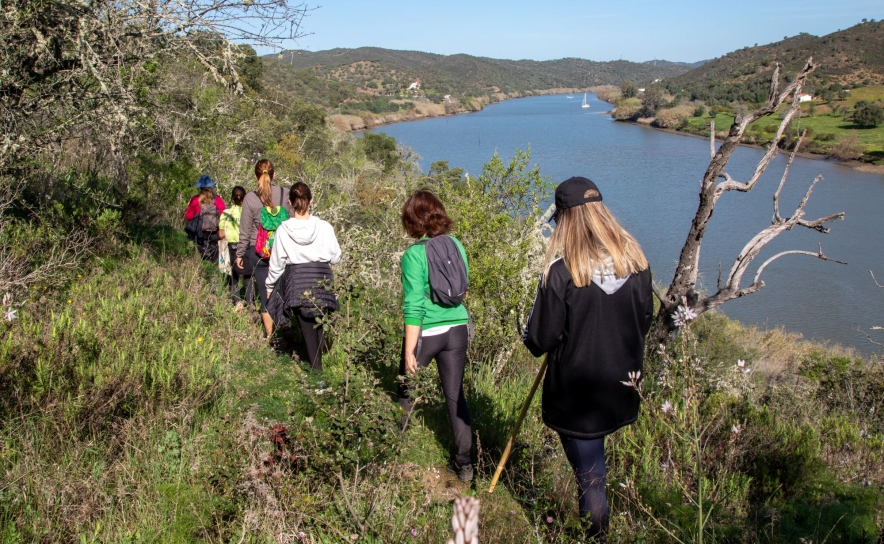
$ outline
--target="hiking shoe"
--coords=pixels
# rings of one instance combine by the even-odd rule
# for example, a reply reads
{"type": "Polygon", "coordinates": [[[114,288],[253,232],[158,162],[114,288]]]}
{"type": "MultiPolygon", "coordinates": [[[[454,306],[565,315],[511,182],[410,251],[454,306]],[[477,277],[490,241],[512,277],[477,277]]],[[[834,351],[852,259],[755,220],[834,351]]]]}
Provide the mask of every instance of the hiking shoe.
{"type": "Polygon", "coordinates": [[[453,458],[447,466],[447,470],[451,473],[456,475],[461,482],[468,482],[473,480],[474,473],[472,464],[459,465],[453,458]]]}

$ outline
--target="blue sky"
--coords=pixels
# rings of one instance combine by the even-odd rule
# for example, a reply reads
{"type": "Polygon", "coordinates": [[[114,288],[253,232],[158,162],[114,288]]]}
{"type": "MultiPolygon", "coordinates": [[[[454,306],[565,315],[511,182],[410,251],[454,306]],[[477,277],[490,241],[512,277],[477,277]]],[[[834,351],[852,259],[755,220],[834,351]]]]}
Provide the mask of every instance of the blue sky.
{"type": "Polygon", "coordinates": [[[628,2],[604,2],[497,0],[401,1],[330,0],[304,18],[302,30],[309,34],[288,47],[316,51],[340,47],[374,46],[395,49],[415,50],[448,55],[459,53],[496,58],[546,60],[567,57],[576,57],[600,61],[621,59],[635,61],[658,59],[690,62],[717,57],[745,46],[770,43],[802,32],[823,35],[858,24],[862,18],[884,20],[884,2],[861,0],[810,0],[786,2],[743,0],[732,2],[635,0],[628,2]]]}

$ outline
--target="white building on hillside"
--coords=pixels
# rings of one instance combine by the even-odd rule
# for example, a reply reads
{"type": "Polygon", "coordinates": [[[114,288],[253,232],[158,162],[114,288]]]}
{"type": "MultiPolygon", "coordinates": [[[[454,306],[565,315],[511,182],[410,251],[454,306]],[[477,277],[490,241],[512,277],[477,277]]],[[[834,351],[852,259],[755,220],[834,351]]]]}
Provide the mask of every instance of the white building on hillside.
{"type": "Polygon", "coordinates": [[[421,83],[420,79],[418,79],[411,83],[407,89],[408,90],[419,90],[421,85],[421,83]]]}
{"type": "Polygon", "coordinates": [[[806,93],[802,93],[798,95],[798,98],[799,102],[807,102],[812,100],[813,99],[812,95],[806,93]]]}

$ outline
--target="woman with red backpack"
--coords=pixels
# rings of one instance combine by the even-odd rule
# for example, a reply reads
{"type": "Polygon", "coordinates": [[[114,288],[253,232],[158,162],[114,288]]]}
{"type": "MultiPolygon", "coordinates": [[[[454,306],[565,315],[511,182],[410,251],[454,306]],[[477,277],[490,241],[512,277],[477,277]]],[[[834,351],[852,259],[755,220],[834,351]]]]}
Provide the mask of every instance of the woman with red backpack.
{"type": "Polygon", "coordinates": [[[239,243],[236,253],[235,266],[240,269],[251,269],[257,284],[257,289],[261,304],[261,315],[266,338],[270,340],[273,330],[273,321],[267,310],[267,295],[266,282],[269,271],[269,262],[272,234],[279,225],[293,213],[291,206],[286,198],[284,189],[272,183],[275,173],[273,163],[267,159],[261,159],[256,163],[254,171],[257,181],[257,188],[247,194],[243,200],[240,222],[239,243]]]}

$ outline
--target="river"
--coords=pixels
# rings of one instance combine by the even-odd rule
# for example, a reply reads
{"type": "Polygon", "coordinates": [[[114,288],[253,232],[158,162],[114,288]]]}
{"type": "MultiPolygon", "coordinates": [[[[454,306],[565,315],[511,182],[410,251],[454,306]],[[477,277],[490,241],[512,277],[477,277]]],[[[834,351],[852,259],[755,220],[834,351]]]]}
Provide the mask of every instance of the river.
{"type": "MultiPolygon", "coordinates": [[[[625,227],[639,240],[650,262],[657,283],[668,285],[698,203],[699,182],[709,161],[709,140],[613,121],[607,113],[612,106],[589,95],[590,109],[581,108],[582,96],[553,95],[506,101],[476,113],[408,122],[376,128],[416,151],[425,172],[433,161],[448,160],[451,167],[461,167],[475,177],[496,150],[508,161],[516,149],[531,148],[531,162],[539,164],[542,173],[557,182],[574,175],[587,176],[598,184],[605,201],[625,227]]],[[[824,178],[816,187],[805,210],[808,220],[843,211],[846,220],[829,223],[830,235],[800,228],[781,234],[756,260],[743,282],[751,280],[758,265],[777,252],[792,249],[816,251],[820,242],[826,255],[849,263],[844,265],[799,255],[785,256],[767,267],[762,277],[767,286],[759,292],[727,303],[719,309],[734,320],[763,327],[782,327],[810,339],[840,343],[865,356],[884,351],[870,342],[867,333],[884,344],[884,332],[868,331],[872,325],[884,325],[884,289],[877,288],[868,271],[872,270],[884,285],[884,226],[879,209],[884,201],[884,176],[857,172],[834,161],[796,158],[781,198],[781,214],[791,215],[813,178],[821,173],[824,178]]],[[[721,198],[709,226],[701,255],[701,286],[712,292],[715,287],[720,262],[725,277],[741,247],[754,235],[771,223],[773,194],[785,168],[788,154],[779,154],[751,193],[729,192],[721,198]]],[[[735,152],[726,171],[738,180],[747,180],[764,151],[743,146],[735,152]]]]}

